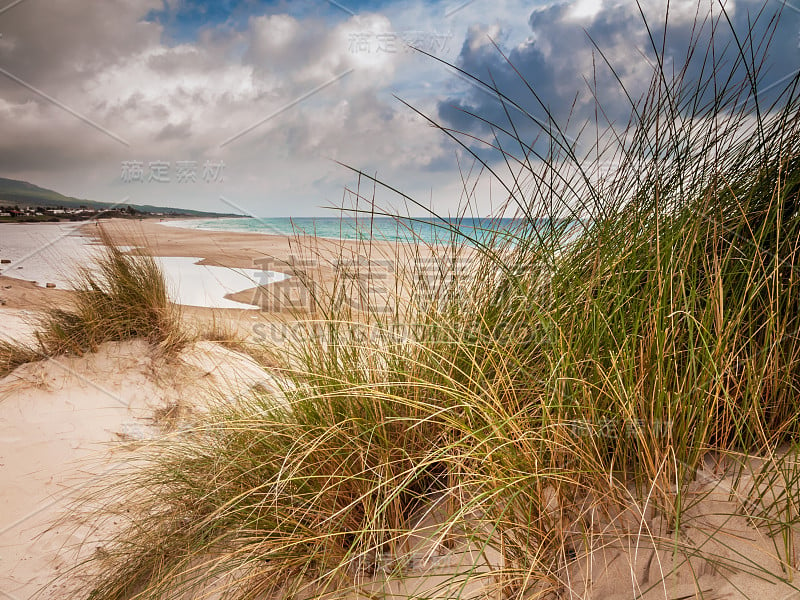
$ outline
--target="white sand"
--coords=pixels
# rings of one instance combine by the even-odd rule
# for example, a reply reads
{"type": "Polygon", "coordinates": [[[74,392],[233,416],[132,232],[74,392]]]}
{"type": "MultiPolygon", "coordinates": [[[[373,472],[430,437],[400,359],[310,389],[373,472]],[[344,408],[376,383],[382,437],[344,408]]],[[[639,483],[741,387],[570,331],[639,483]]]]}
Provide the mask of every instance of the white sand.
{"type": "Polygon", "coordinates": [[[35,341],[35,324],[36,312],[31,310],[23,309],[3,308],[0,312],[0,339],[25,343],[30,343],[35,341]]]}
{"type": "MultiPolygon", "coordinates": [[[[194,344],[169,361],[143,341],[105,343],[97,353],[79,357],[62,357],[22,366],[0,382],[0,599],[26,600],[42,589],[41,599],[61,599],[72,586],[86,585],[68,576],[53,580],[97,549],[91,541],[100,535],[72,519],[62,520],[72,502],[101,478],[121,468],[124,457],[133,456],[142,443],[165,434],[159,420],[168,408],[203,412],[211,402],[229,402],[258,384],[275,390],[275,380],[247,357],[210,342],[194,344]]],[[[711,465],[686,492],[697,499],[684,516],[679,541],[684,549],[697,548],[697,555],[687,561],[674,552],[674,537],[646,506],[631,505],[629,512],[611,517],[591,509],[582,516],[587,525],[575,545],[576,555],[559,575],[570,582],[560,597],[572,599],[649,600],[764,598],[771,600],[800,599],[796,586],[777,581],[782,575],[773,540],[747,518],[744,497],[753,477],[745,477],[736,485],[730,475],[718,474],[711,465]]],[[[450,550],[438,547],[437,518],[429,516],[409,537],[406,550],[416,561],[403,580],[383,581],[379,573],[370,587],[377,596],[393,599],[424,596],[451,573],[477,563],[480,571],[500,564],[499,554],[459,545],[450,550]]],[[[482,597],[501,599],[500,584],[478,577],[465,590],[478,594],[482,585],[490,587],[482,597]]],[[[7,309],[0,309],[4,323],[21,316],[7,309]]],[[[800,581],[800,573],[790,568],[794,582],[800,581]]],[[[113,522],[103,524],[106,533],[113,522]]]]}
{"type": "MultiPolygon", "coordinates": [[[[62,515],[70,502],[101,475],[117,468],[129,442],[163,435],[157,419],[160,411],[183,405],[185,409],[202,410],[204,403],[234,396],[257,384],[272,386],[272,379],[247,357],[208,342],[196,343],[168,363],[143,341],[104,344],[99,352],[82,357],[64,357],[22,366],[0,381],[0,566],[0,597],[25,600],[80,557],[94,550],[86,545],[76,555],[76,547],[89,532],[63,524],[51,527],[62,515]],[[192,399],[192,406],[185,406],[186,399],[192,399]]],[[[62,581],[43,598],[59,598],[62,581]]]]}
{"type": "Polygon", "coordinates": [[[60,288],[65,288],[76,265],[91,263],[92,259],[100,254],[101,247],[89,243],[89,241],[76,230],[83,223],[1,223],[0,228],[0,259],[11,260],[11,264],[0,264],[0,273],[10,277],[31,281],[43,286],[47,283],[54,283],[60,288]]]}

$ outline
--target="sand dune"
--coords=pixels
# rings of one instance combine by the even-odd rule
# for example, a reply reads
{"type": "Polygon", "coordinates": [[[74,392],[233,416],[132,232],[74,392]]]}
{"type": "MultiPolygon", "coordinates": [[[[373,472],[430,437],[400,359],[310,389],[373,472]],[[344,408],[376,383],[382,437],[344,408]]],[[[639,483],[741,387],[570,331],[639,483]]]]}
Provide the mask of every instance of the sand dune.
{"type": "MultiPolygon", "coordinates": [[[[103,549],[100,539],[114,529],[114,520],[88,526],[77,519],[71,505],[107,477],[116,474],[151,440],[161,438],[218,402],[232,402],[256,386],[278,391],[274,377],[249,357],[209,341],[193,342],[169,358],[144,341],[106,342],[97,352],[79,356],[63,356],[23,365],[0,381],[0,597],[22,600],[41,592],[40,599],[60,599],[72,589],[92,589],[68,572],[83,559],[103,549]]],[[[758,524],[744,498],[753,476],[735,478],[732,471],[710,465],[685,492],[696,495],[679,535],[667,530],[646,506],[631,505],[629,512],[612,516],[589,509],[581,515],[582,533],[575,538],[569,560],[560,569],[566,584],[558,597],[574,599],[622,599],[667,600],[757,598],[784,600],[800,597],[797,586],[777,580],[798,581],[798,573],[786,565],[795,563],[758,524]]],[[[440,547],[435,535],[438,518],[431,513],[410,532],[401,555],[383,557],[387,565],[406,564],[403,578],[387,579],[377,564],[371,572],[367,588],[382,598],[424,596],[446,579],[449,572],[478,564],[478,571],[501,566],[497,552],[482,552],[468,544],[440,547]]],[[[287,258],[295,250],[289,238],[174,229],[146,222],[131,228],[129,223],[113,223],[110,229],[117,243],[133,245],[142,236],[153,242],[153,250],[168,256],[201,256],[210,264],[245,268],[265,254],[287,258]]],[[[5,305],[0,307],[1,337],[31,341],[38,307],[69,304],[71,291],[43,289],[27,282],[0,277],[5,305]]],[[[184,311],[184,321],[201,329],[210,323],[229,327],[247,338],[255,323],[275,316],[264,311],[192,309],[184,311]]],[[[500,600],[508,592],[501,580],[480,577],[461,590],[500,600]]],[[[788,532],[790,553],[798,532],[794,526],[788,532]]],[[[567,532],[577,521],[561,523],[567,532]]],[[[752,461],[751,472],[758,472],[758,461],[752,461]]],[[[358,254],[359,248],[354,244],[348,250],[358,254]]],[[[333,274],[323,268],[322,279],[333,274]]]]}
{"type": "Polygon", "coordinates": [[[54,577],[96,549],[85,539],[91,532],[70,522],[54,525],[70,504],[102,476],[122,466],[124,459],[142,443],[165,434],[173,424],[172,415],[186,419],[192,412],[205,410],[209,403],[229,399],[257,384],[273,385],[268,375],[245,356],[206,341],[189,346],[175,358],[166,359],[144,341],[107,342],[98,352],[81,357],[61,357],[22,366],[0,381],[0,537],[0,589],[8,598],[27,599],[44,586],[49,591],[42,597],[59,598],[70,579],[59,580],[53,588],[47,585],[54,577]]]}

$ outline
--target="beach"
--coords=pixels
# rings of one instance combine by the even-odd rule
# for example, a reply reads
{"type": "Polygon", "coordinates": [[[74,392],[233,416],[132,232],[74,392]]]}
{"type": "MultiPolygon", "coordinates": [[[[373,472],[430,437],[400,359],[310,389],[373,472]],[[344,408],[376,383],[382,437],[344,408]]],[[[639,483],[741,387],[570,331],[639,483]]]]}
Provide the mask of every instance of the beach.
{"type": "MultiPolygon", "coordinates": [[[[225,300],[242,308],[182,305],[181,318],[187,328],[202,333],[172,355],[143,340],[112,341],[83,356],[58,356],[24,364],[0,380],[0,585],[3,596],[17,600],[33,597],[51,599],[84,594],[93,584],[83,571],[71,571],[85,559],[101,557],[123,518],[92,519],[90,508],[101,501],[115,477],[123,479],[151,443],[161,443],[214,410],[266,393],[278,406],[282,401],[281,384],[264,364],[227,343],[234,339],[275,343],[261,334],[265,325],[316,318],[308,305],[257,306],[257,288],[223,289],[225,300]]],[[[574,598],[692,598],[715,591],[715,598],[755,597],[780,592],[779,598],[796,598],[791,585],[776,586],[748,573],[786,568],[771,553],[771,540],[741,516],[721,518],[714,514],[737,514],[760,466],[748,461],[746,478],[732,469],[708,462],[686,492],[697,496],[684,532],[725,565],[745,561],[750,567],[733,574],[702,558],[679,560],[661,540],[670,538],[663,521],[645,503],[615,515],[594,514],[592,534],[569,568],[574,598]],[[672,573],[667,585],[657,583],[667,573],[672,573]],[[713,528],[726,530],[721,539],[713,528]],[[627,537],[638,528],[637,540],[627,537]]],[[[37,262],[28,243],[12,250],[4,245],[10,268],[58,281],[55,288],[5,275],[0,278],[2,337],[18,341],[35,341],[36,320],[47,308],[72,305],[75,292],[69,289],[69,270],[97,257],[102,250],[100,228],[107,232],[105,239],[132,256],[142,252],[228,270],[264,270],[282,275],[261,286],[286,284],[296,274],[291,265],[308,267],[312,258],[320,286],[334,285],[341,260],[363,258],[366,247],[360,242],[178,228],[151,221],[114,220],[66,228],[53,228],[48,239],[42,230],[18,229],[15,234],[35,232],[37,241],[51,252],[37,262]]],[[[469,567],[478,573],[504,567],[502,552],[473,545],[443,545],[439,528],[447,519],[435,512],[425,514],[403,541],[404,550],[383,555],[384,567],[374,567],[368,588],[398,599],[425,593],[449,581],[447,573],[469,567]],[[401,578],[383,579],[400,559],[407,562],[401,578]]],[[[369,250],[377,255],[398,256],[397,244],[377,243],[369,250]]],[[[460,588],[463,595],[486,593],[479,577],[460,588]]],[[[503,598],[503,586],[491,584],[489,597],[503,598]]],[[[559,515],[558,500],[548,500],[548,512],[559,515]]],[[[220,302],[219,289],[202,302],[220,302]]],[[[246,277],[227,284],[249,286],[246,277]]],[[[356,600],[358,593],[335,596],[356,600]]],[[[195,271],[194,278],[211,272],[195,271]]]]}
{"type": "Polygon", "coordinates": [[[574,0],[551,3],[385,3],[37,2],[16,1],[3,8],[0,200],[0,600],[800,600],[800,76],[797,53],[800,10],[785,2],[617,2],[574,0]]]}
{"type": "MultiPolygon", "coordinates": [[[[152,220],[137,221],[114,219],[80,224],[0,224],[0,259],[11,261],[0,268],[0,308],[29,310],[67,303],[70,295],[69,282],[78,267],[92,264],[101,247],[98,236],[100,227],[126,252],[134,254],[141,250],[158,257],[172,289],[180,288],[173,299],[182,305],[188,319],[196,323],[211,323],[221,318],[237,324],[263,320],[269,321],[276,315],[307,314],[310,307],[301,294],[293,293],[300,284],[291,278],[296,267],[313,275],[316,284],[329,289],[339,270],[359,262],[372,261],[382,266],[381,276],[389,274],[387,257],[402,257],[407,245],[398,242],[374,241],[367,245],[362,241],[268,234],[201,230],[172,226],[152,220]],[[289,292],[266,297],[264,290],[275,282],[275,288],[289,288],[289,292]]],[[[430,256],[430,248],[423,247],[413,250],[423,256],[430,256]]]]}
{"type": "MultiPolygon", "coordinates": [[[[181,260],[185,266],[211,267],[219,271],[183,271],[195,288],[200,277],[214,284],[211,294],[196,296],[197,303],[181,305],[181,321],[202,339],[187,346],[177,356],[167,357],[143,341],[108,342],[98,352],[81,356],[52,357],[20,367],[0,381],[0,553],[0,592],[11,599],[30,598],[36,590],[47,589],[44,598],[62,598],[68,578],[48,587],[52,580],[95,551],[86,541],[92,539],[92,529],[68,516],[73,502],[125,462],[138,446],[168,434],[176,422],[187,422],[221,399],[233,399],[254,389],[274,389],[272,378],[251,357],[218,344],[232,338],[274,344],[292,320],[314,317],[314,310],[295,295],[278,294],[265,305],[256,287],[292,282],[293,265],[315,275],[320,286],[331,286],[342,263],[356,263],[359,257],[397,256],[398,243],[377,242],[366,248],[363,242],[234,232],[211,232],[168,226],[153,220],[135,221],[118,219],[78,224],[0,224],[0,268],[0,339],[34,343],[38,321],[49,308],[69,308],[76,298],[70,284],[77,268],[90,267],[102,252],[100,228],[127,254],[150,253],[162,260],[181,260]],[[239,275],[223,282],[218,273],[239,275]]],[[[175,263],[161,262],[166,276],[175,275],[175,263]]]]}
{"type": "MultiPolygon", "coordinates": [[[[92,549],[84,545],[87,530],[74,521],[59,522],[72,502],[123,460],[131,447],[168,432],[163,415],[189,415],[225,397],[233,398],[255,386],[270,385],[269,378],[250,358],[208,341],[192,344],[177,357],[167,360],[143,341],[108,343],[100,352],[84,357],[53,358],[24,366],[0,381],[0,536],[0,596],[17,599],[28,598],[92,549]]],[[[0,280],[0,339],[32,342],[37,320],[47,308],[70,306],[74,293],[67,285],[75,267],[88,265],[99,252],[95,229],[102,226],[128,251],[145,244],[161,257],[180,257],[229,270],[238,269],[263,270],[253,262],[268,256],[287,263],[298,241],[285,237],[230,233],[201,233],[148,222],[119,221],[75,225],[71,224],[0,225],[0,257],[6,260],[0,280]]],[[[253,299],[253,283],[241,277],[224,290],[244,302],[227,301],[225,307],[183,306],[182,317],[192,330],[207,330],[206,337],[213,337],[215,329],[250,336],[255,323],[269,322],[273,315],[247,302],[253,299]]],[[[60,582],[45,597],[60,598],[63,591],[60,582]]]]}

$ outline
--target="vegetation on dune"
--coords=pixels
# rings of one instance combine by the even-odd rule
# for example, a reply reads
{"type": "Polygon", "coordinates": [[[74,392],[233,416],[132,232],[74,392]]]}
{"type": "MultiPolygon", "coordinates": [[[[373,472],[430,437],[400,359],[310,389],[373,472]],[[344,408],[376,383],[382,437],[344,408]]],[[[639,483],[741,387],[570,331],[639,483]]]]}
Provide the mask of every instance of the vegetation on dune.
{"type": "Polygon", "coordinates": [[[39,353],[33,348],[15,341],[0,339],[0,378],[9,373],[21,365],[29,362],[33,362],[40,359],[39,353]]]}
{"type": "MultiPolygon", "coordinates": [[[[544,156],[509,124],[495,123],[488,145],[501,153],[510,169],[503,181],[526,226],[477,244],[457,243],[445,249],[421,248],[400,268],[399,289],[388,313],[375,308],[355,317],[337,293],[313,296],[325,318],[271,358],[285,384],[280,398],[264,394],[218,410],[203,424],[158,443],[146,461],[116,482],[106,515],[128,524],[81,568],[92,577],[90,599],[205,597],[216,592],[226,598],[397,597],[554,598],[581,584],[577,576],[591,551],[619,547],[656,553],[659,576],[633,591],[639,595],[668,581],[701,578],[698,560],[726,579],[741,573],[795,589],[800,471],[796,463],[800,402],[800,285],[795,268],[800,260],[800,106],[795,75],[773,106],[760,106],[754,83],[766,41],[738,36],[739,45],[715,56],[706,74],[716,83],[711,101],[706,84],[669,73],[658,63],[647,96],[633,104],[631,122],[624,131],[598,130],[596,140],[614,139],[608,147],[593,146],[583,153],[553,124],[544,156]],[[710,460],[735,480],[735,511],[774,545],[774,568],[742,558],[731,536],[713,542],[683,534],[699,499],[696,483],[710,460]],[[415,260],[431,252],[442,274],[433,285],[417,277],[415,260]],[[761,456],[763,469],[748,473],[747,456],[761,456]],[[597,178],[600,161],[614,164],[597,178]]],[[[488,170],[483,152],[465,145],[488,170]]],[[[498,91],[499,101],[508,108],[515,103],[498,91]]]]}
{"type": "Polygon", "coordinates": [[[93,351],[103,342],[142,338],[166,348],[179,346],[184,340],[180,330],[178,307],[170,302],[166,283],[160,268],[153,257],[145,255],[128,255],[114,245],[107,235],[101,232],[101,238],[105,246],[104,255],[96,263],[94,269],[84,268],[73,285],[76,297],[72,307],[68,309],[52,309],[46,316],[37,335],[43,353],[47,355],[93,351]]]}
{"type": "Polygon", "coordinates": [[[0,374],[6,374],[22,363],[65,354],[82,354],[88,351],[95,351],[104,342],[143,338],[170,351],[179,348],[187,339],[181,328],[179,307],[170,302],[166,283],[160,268],[155,259],[145,255],[128,255],[114,245],[105,233],[101,231],[101,239],[105,246],[104,253],[91,268],[82,268],[72,283],[74,294],[70,307],[49,309],[37,323],[36,344],[0,341],[0,374]]]}

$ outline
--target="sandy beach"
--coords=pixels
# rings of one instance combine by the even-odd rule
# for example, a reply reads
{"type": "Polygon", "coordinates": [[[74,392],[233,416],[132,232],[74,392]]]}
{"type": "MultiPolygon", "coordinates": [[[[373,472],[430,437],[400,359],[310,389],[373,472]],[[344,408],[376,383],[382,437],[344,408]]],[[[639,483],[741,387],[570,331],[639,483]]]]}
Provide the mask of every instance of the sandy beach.
{"type": "MultiPolygon", "coordinates": [[[[302,305],[258,306],[256,288],[232,290],[227,299],[252,304],[239,309],[183,306],[182,319],[194,331],[206,331],[205,338],[189,342],[177,355],[167,356],[143,340],[104,343],[98,351],[80,356],[61,356],[23,365],[0,380],[0,577],[0,596],[14,600],[33,598],[56,599],[91,585],[70,572],[79,562],[105,550],[101,542],[118,523],[113,518],[98,524],[78,518],[73,506],[101,482],[120,473],[152,440],[163,440],[219,403],[233,403],[255,391],[269,390],[280,403],[276,376],[248,355],[212,340],[215,328],[240,339],[253,338],[259,324],[312,316],[302,305]]],[[[743,564],[740,570],[720,569],[704,558],[680,560],[662,541],[671,535],[647,506],[632,505],[629,514],[592,515],[594,534],[579,547],[567,572],[573,584],[564,597],[575,598],[668,600],[702,598],[770,597],[783,600],[800,597],[792,585],[765,581],[760,574],[787,567],[773,556],[773,541],[744,517],[719,517],[738,513],[751,481],[710,465],[688,491],[698,496],[683,534],[728,564],[743,564]]],[[[207,232],[170,227],[151,221],[119,221],[102,223],[114,243],[133,253],[145,246],[158,257],[199,257],[201,264],[229,269],[270,268],[292,278],[297,257],[314,257],[318,282],[324,287],[336,280],[336,259],[364,257],[364,244],[241,233],[207,232]]],[[[427,516],[408,536],[408,551],[419,557],[402,581],[382,582],[380,573],[374,575],[372,589],[393,599],[426,594],[444,579],[431,570],[478,564],[478,570],[503,566],[499,553],[471,547],[443,548],[436,539],[436,517],[427,516]]],[[[36,318],[48,307],[70,305],[74,292],[2,275],[0,279],[2,338],[19,341],[33,341],[36,318]]],[[[98,225],[89,223],[72,232],[98,243],[98,225]]],[[[376,244],[370,251],[388,256],[399,249],[391,244],[376,244]]],[[[504,598],[502,586],[492,584],[486,598],[504,598]]],[[[463,593],[484,594],[482,584],[471,583],[463,593]]]]}
{"type": "MultiPolygon", "coordinates": [[[[59,521],[67,507],[101,476],[120,466],[133,447],[168,433],[172,422],[165,415],[185,417],[203,408],[203,404],[245,393],[254,385],[270,385],[269,376],[248,357],[210,342],[199,342],[186,348],[179,357],[167,360],[145,342],[109,342],[100,352],[83,357],[54,358],[23,366],[0,381],[0,563],[0,596],[15,599],[29,599],[58,575],[95,549],[85,545],[87,530],[74,523],[59,521]]],[[[286,255],[291,241],[237,234],[203,235],[147,222],[134,224],[124,221],[104,223],[120,242],[139,246],[144,239],[165,256],[198,256],[227,267],[253,267],[253,260],[270,252],[286,255]]],[[[47,307],[69,306],[74,292],[60,286],[51,290],[34,282],[4,275],[0,277],[0,337],[17,341],[32,341],[37,319],[47,307]]],[[[39,258],[26,247],[16,254],[0,251],[10,266],[29,272],[65,272],[93,253],[81,251],[78,258],[66,254],[59,257],[46,247],[39,258]]],[[[184,307],[184,320],[200,330],[205,324],[245,329],[255,320],[269,317],[257,310],[184,307]]],[[[62,598],[61,580],[42,597],[62,598]]],[[[68,248],[84,250],[82,245],[72,242],[68,248]]],[[[5,225],[28,232],[33,228],[5,225]]],[[[8,235],[0,241],[7,251],[8,235]]],[[[91,232],[94,225],[84,225],[82,230],[91,232]]],[[[52,224],[33,225],[54,229],[52,224]]]]}
{"type": "MultiPolygon", "coordinates": [[[[137,446],[169,433],[178,418],[185,420],[211,403],[245,394],[255,386],[271,386],[271,377],[249,357],[207,340],[187,346],[177,357],[166,359],[143,341],[107,342],[99,352],[81,357],[59,357],[24,365],[0,380],[0,574],[0,595],[15,600],[27,599],[40,589],[46,590],[42,598],[61,598],[68,578],[48,587],[52,580],[92,552],[91,531],[73,521],[62,521],[70,505],[98,480],[121,465],[137,446]]],[[[74,292],[66,288],[72,270],[97,255],[98,227],[104,228],[116,244],[133,253],[144,246],[157,257],[199,257],[198,263],[226,269],[278,270],[293,276],[292,264],[313,265],[319,283],[324,286],[334,280],[336,259],[354,260],[365,253],[364,243],[228,232],[204,232],[167,226],[154,221],[113,220],[63,228],[52,224],[4,225],[4,231],[33,236],[27,247],[10,247],[11,234],[0,238],[0,257],[8,260],[0,277],[0,340],[33,341],[37,320],[45,309],[70,306],[74,292]],[[35,282],[18,278],[35,273],[40,279],[35,282]],[[43,286],[57,279],[56,288],[43,286]],[[59,247],[53,240],[68,243],[59,247]]],[[[258,326],[310,314],[305,304],[280,304],[291,296],[283,294],[268,306],[258,306],[259,298],[256,288],[231,289],[226,296],[242,308],[182,307],[181,315],[187,327],[212,341],[216,332],[244,339],[267,339],[258,326]]],[[[394,244],[375,244],[371,250],[375,255],[395,253],[394,244]]]]}
{"type": "Polygon", "coordinates": [[[0,29],[0,449],[0,600],[800,600],[800,3],[763,0],[658,1],[425,2],[6,1],[0,29]]]}
{"type": "MultiPolygon", "coordinates": [[[[190,302],[181,302],[188,323],[211,326],[221,321],[234,327],[251,327],[252,323],[308,314],[310,309],[309,298],[302,292],[303,285],[293,277],[297,268],[312,276],[314,284],[329,290],[337,276],[337,269],[372,261],[381,265],[381,282],[384,287],[392,287],[388,258],[408,256],[409,250],[403,244],[377,241],[368,245],[360,241],[343,241],[305,236],[292,236],[199,230],[169,226],[154,220],[138,220],[111,219],[83,224],[19,224],[3,225],[3,231],[16,233],[16,238],[5,235],[6,248],[0,235],[0,258],[11,262],[0,266],[0,308],[36,311],[45,307],[65,305],[70,299],[69,280],[77,266],[89,264],[99,251],[99,227],[109,234],[114,243],[132,254],[142,251],[160,258],[166,275],[172,274],[176,287],[181,281],[193,289],[201,279],[211,290],[188,289],[190,302]],[[13,246],[20,239],[26,240],[26,247],[13,246]],[[52,282],[56,285],[49,290],[44,284],[52,282]]],[[[420,247],[413,250],[422,256],[430,256],[430,248],[420,247]]]]}

